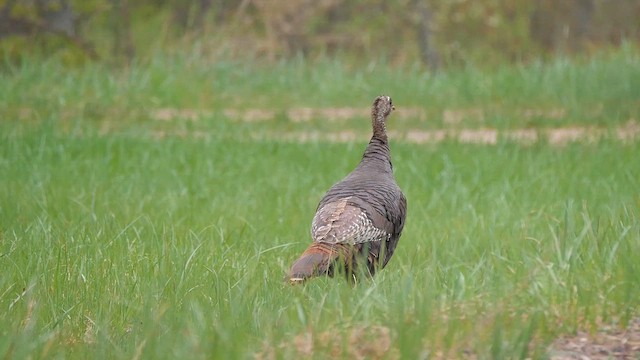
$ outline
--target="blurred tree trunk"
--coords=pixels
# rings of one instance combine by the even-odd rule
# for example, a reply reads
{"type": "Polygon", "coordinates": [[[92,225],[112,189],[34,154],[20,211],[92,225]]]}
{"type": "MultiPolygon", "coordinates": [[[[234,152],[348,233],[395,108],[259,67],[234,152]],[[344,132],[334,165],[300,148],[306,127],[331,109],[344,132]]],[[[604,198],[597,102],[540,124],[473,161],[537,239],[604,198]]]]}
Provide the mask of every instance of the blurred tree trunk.
{"type": "Polygon", "coordinates": [[[571,44],[572,50],[576,51],[580,51],[584,50],[584,44],[589,39],[594,10],[595,8],[593,0],[578,0],[574,10],[572,18],[573,28],[574,29],[571,44]]]}
{"type": "Polygon", "coordinates": [[[24,36],[41,33],[52,34],[60,37],[82,50],[89,58],[95,59],[99,58],[92,43],[86,40],[81,36],[80,25],[83,19],[79,14],[75,12],[67,0],[37,0],[33,3],[29,4],[19,4],[27,8],[21,8],[19,14],[13,14],[14,7],[18,4],[18,0],[7,0],[0,10],[0,39],[12,35],[19,35],[24,36]]]}
{"type": "Polygon", "coordinates": [[[549,51],[555,48],[556,34],[557,33],[556,26],[556,22],[553,18],[553,14],[549,12],[544,1],[540,0],[535,1],[535,7],[530,16],[530,34],[532,39],[536,42],[541,45],[543,49],[549,51]]]}
{"type": "Polygon", "coordinates": [[[237,14],[237,10],[240,10],[248,5],[246,0],[242,1],[230,0],[218,0],[213,2],[212,6],[215,14],[215,24],[221,24],[225,22],[229,19],[233,17],[234,9],[237,14]]]}
{"type": "Polygon", "coordinates": [[[179,32],[184,32],[187,28],[189,24],[189,14],[191,5],[191,1],[186,1],[175,0],[173,3],[171,17],[171,22],[176,30],[179,32]]]}
{"type": "MultiPolygon", "coordinates": [[[[176,0],[173,2],[172,17],[172,22],[178,32],[183,33],[186,31],[193,31],[201,33],[205,30],[205,19],[213,4],[213,0],[190,0],[184,1],[176,0]]],[[[218,1],[218,7],[224,2],[218,1]]]]}
{"type": "Polygon", "coordinates": [[[612,19],[609,21],[599,21],[597,27],[597,36],[599,40],[612,44],[619,45],[625,40],[630,41],[635,40],[637,44],[640,43],[640,6],[640,1],[636,0],[625,0],[609,1],[604,4],[602,1],[597,2],[597,10],[599,19],[612,19]]]}
{"type": "Polygon", "coordinates": [[[78,31],[77,28],[77,22],[78,16],[71,8],[66,0],[60,0],[58,4],[51,4],[54,2],[50,0],[36,0],[36,6],[40,16],[52,31],[62,33],[71,37],[76,35],[78,31]]]}
{"type": "Polygon", "coordinates": [[[594,11],[595,9],[594,0],[575,0],[559,2],[547,0],[537,0],[530,18],[530,32],[532,39],[542,45],[544,49],[550,52],[562,52],[566,49],[572,52],[578,52],[584,50],[584,43],[588,40],[591,35],[591,31],[594,11]]]}
{"type": "Polygon", "coordinates": [[[437,70],[439,66],[439,55],[432,42],[432,33],[431,29],[432,23],[432,16],[431,11],[425,0],[417,0],[414,6],[417,18],[417,24],[416,28],[418,45],[420,50],[420,57],[423,64],[433,71],[437,70]]]}
{"type": "Polygon", "coordinates": [[[301,55],[308,55],[312,47],[312,39],[316,34],[310,25],[314,19],[326,19],[331,10],[341,4],[341,0],[292,0],[284,1],[262,0],[252,0],[251,2],[264,25],[266,36],[266,52],[271,59],[281,56],[301,55]]]}
{"type": "Polygon", "coordinates": [[[112,28],[114,35],[114,43],[113,54],[115,58],[124,58],[126,62],[130,62],[133,58],[135,54],[135,48],[132,40],[131,27],[131,15],[128,0],[111,0],[113,8],[113,14],[112,28]]]}
{"type": "Polygon", "coordinates": [[[205,20],[208,13],[212,6],[212,0],[198,0],[198,8],[195,14],[192,28],[199,33],[203,33],[205,29],[205,20]]]}

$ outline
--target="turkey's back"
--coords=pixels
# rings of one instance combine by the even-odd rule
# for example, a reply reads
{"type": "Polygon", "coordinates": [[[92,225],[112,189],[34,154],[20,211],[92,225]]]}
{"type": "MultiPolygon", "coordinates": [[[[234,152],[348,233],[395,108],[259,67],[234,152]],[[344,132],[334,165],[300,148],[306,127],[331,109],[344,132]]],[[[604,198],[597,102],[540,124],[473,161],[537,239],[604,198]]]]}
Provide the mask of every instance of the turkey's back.
{"type": "Polygon", "coordinates": [[[354,255],[360,255],[366,258],[367,264],[371,273],[375,272],[375,267],[379,262],[379,258],[384,252],[383,267],[388,262],[394,251],[403,226],[406,207],[406,200],[393,176],[390,159],[382,156],[371,159],[365,154],[363,160],[353,172],[330,188],[320,202],[313,220],[311,229],[313,241],[321,243],[347,245],[352,246],[354,250],[354,255]]]}

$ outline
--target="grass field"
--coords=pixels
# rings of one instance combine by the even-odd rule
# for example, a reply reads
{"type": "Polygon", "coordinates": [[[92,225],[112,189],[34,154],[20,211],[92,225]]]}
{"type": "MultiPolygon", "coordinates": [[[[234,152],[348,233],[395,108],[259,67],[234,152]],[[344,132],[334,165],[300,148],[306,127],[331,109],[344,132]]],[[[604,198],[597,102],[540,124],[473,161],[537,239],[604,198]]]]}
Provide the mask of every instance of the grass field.
{"type": "Polygon", "coordinates": [[[341,279],[317,279],[293,288],[282,281],[288,266],[308,244],[310,221],[323,191],[355,167],[368,140],[367,119],[290,121],[285,114],[290,107],[367,107],[376,94],[388,93],[397,105],[424,109],[427,118],[390,120],[389,130],[491,127],[502,129],[597,126],[606,130],[638,120],[640,85],[639,55],[628,48],[617,54],[575,63],[562,60],[486,73],[470,69],[430,76],[415,69],[386,69],[382,63],[354,70],[329,61],[312,66],[301,61],[268,68],[230,63],[205,65],[187,57],[118,71],[94,65],[70,70],[56,62],[28,63],[2,71],[0,86],[0,296],[0,357],[7,358],[292,358],[299,356],[318,358],[547,358],[554,340],[580,331],[591,335],[603,329],[623,329],[638,320],[640,309],[640,168],[638,139],[624,142],[612,136],[553,145],[542,139],[528,145],[502,138],[494,145],[461,143],[452,139],[423,144],[391,139],[396,176],[409,201],[407,224],[398,248],[388,267],[374,278],[352,285],[341,279]],[[278,140],[277,132],[288,131],[354,130],[358,139],[344,142],[278,140]],[[275,118],[254,122],[229,118],[221,109],[269,109],[275,118]],[[197,118],[154,119],[149,115],[159,108],[208,110],[197,118]],[[448,125],[441,115],[448,109],[482,109],[484,115],[448,125]],[[528,109],[545,109],[525,121],[520,115],[528,109]],[[544,115],[559,107],[560,116],[544,115]],[[254,134],[275,134],[255,140],[254,134]]]}

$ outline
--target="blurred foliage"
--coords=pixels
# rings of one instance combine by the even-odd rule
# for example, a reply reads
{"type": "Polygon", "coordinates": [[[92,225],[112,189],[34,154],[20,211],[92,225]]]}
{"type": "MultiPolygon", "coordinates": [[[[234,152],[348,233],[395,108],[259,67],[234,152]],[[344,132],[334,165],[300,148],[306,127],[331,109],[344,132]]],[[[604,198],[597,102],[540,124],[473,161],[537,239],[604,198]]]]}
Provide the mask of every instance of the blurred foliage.
{"type": "Polygon", "coordinates": [[[602,48],[617,46],[622,42],[637,43],[640,39],[640,0],[567,0],[559,2],[550,0],[289,0],[34,0],[2,0],[0,4],[0,52],[5,60],[18,61],[25,56],[59,56],[71,63],[100,59],[116,63],[148,60],[160,52],[179,52],[195,49],[206,59],[222,56],[234,58],[255,58],[270,61],[299,56],[310,58],[339,55],[361,63],[366,59],[384,59],[393,64],[410,64],[420,62],[433,69],[455,65],[497,65],[507,62],[520,62],[556,55],[589,54],[602,48]]]}

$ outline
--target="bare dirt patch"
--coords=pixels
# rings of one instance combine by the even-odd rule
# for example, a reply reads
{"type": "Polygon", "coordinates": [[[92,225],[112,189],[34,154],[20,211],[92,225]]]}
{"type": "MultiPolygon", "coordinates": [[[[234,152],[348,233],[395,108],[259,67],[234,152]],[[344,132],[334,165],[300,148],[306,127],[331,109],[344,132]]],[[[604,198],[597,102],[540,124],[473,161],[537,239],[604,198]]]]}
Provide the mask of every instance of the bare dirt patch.
{"type": "Polygon", "coordinates": [[[324,108],[320,109],[308,108],[292,108],[287,113],[289,120],[296,123],[303,122],[307,122],[316,119],[325,119],[328,121],[344,121],[351,119],[369,116],[370,110],[366,108],[324,108]]]}
{"type": "MultiPolygon", "coordinates": [[[[390,131],[390,136],[396,140],[419,144],[439,143],[448,140],[464,143],[494,145],[501,139],[529,145],[541,140],[557,146],[562,146],[574,142],[596,142],[605,138],[613,138],[624,142],[635,141],[640,138],[640,123],[634,119],[630,119],[627,123],[612,130],[593,126],[571,126],[533,129],[529,128],[502,130],[487,127],[473,128],[458,127],[465,123],[483,123],[486,112],[480,108],[469,109],[448,109],[443,111],[442,118],[445,128],[428,130],[414,129],[390,131]]],[[[283,132],[264,132],[252,134],[251,139],[261,140],[265,139],[298,142],[326,141],[333,142],[350,142],[362,138],[366,138],[368,134],[347,130],[326,132],[302,130],[294,131],[283,132]]],[[[285,115],[291,123],[299,123],[320,120],[332,122],[342,122],[357,118],[368,118],[370,112],[369,108],[318,108],[300,107],[287,110],[285,115]]],[[[197,121],[202,118],[214,116],[214,111],[187,109],[160,108],[150,111],[150,117],[155,120],[164,122],[177,120],[197,121]]],[[[222,109],[220,113],[231,121],[252,122],[263,122],[275,120],[278,115],[277,111],[265,109],[222,109]]],[[[566,114],[566,110],[561,108],[554,109],[523,109],[520,116],[524,119],[542,117],[553,119],[562,119],[566,114]]],[[[423,108],[399,108],[393,115],[399,119],[426,120],[427,114],[423,108]]],[[[173,135],[169,133],[153,134],[159,138],[173,135]]],[[[189,132],[183,132],[174,135],[188,138],[189,132]]],[[[201,139],[203,134],[190,134],[201,139]]]]}
{"type": "MultiPolygon", "coordinates": [[[[412,129],[404,131],[390,131],[389,136],[396,141],[400,141],[417,144],[434,144],[446,141],[456,141],[461,143],[495,145],[502,139],[525,145],[529,145],[539,141],[546,141],[553,146],[564,146],[570,143],[577,142],[593,143],[607,138],[627,142],[634,141],[640,139],[640,124],[631,121],[626,124],[611,130],[593,127],[565,127],[538,129],[523,129],[501,130],[491,128],[469,129],[444,129],[424,130],[412,129]]],[[[370,134],[363,132],[357,132],[349,130],[324,132],[314,131],[262,132],[252,134],[252,138],[256,140],[278,140],[305,143],[315,141],[340,142],[349,142],[367,138],[370,134]]]]}
{"type": "Polygon", "coordinates": [[[604,327],[596,333],[592,334],[583,331],[579,331],[574,335],[568,336],[564,336],[554,341],[550,348],[549,353],[550,359],[555,360],[586,360],[590,359],[594,360],[615,359],[636,359],[640,358],[640,318],[636,318],[630,323],[627,328],[623,330],[613,329],[609,327],[604,327]]]}
{"type": "MultiPolygon", "coordinates": [[[[359,118],[368,118],[370,115],[370,108],[318,108],[301,107],[289,109],[286,113],[288,120],[294,123],[308,122],[314,120],[319,119],[332,122],[339,122],[359,118]]],[[[150,118],[157,121],[175,121],[183,120],[196,121],[200,119],[213,116],[214,111],[208,110],[165,108],[160,108],[149,111],[150,118]]],[[[278,112],[268,109],[261,109],[256,108],[243,110],[235,109],[223,109],[219,111],[227,118],[233,121],[252,122],[271,121],[276,119],[278,112]]],[[[404,108],[396,110],[394,116],[400,119],[411,119],[424,120],[426,117],[426,112],[420,108],[404,108]]]]}
{"type": "MultiPolygon", "coordinates": [[[[370,108],[355,108],[351,107],[335,108],[324,108],[296,107],[285,111],[288,120],[295,123],[308,122],[314,120],[321,120],[333,122],[338,122],[361,118],[366,118],[370,116],[370,108]]],[[[183,120],[197,120],[204,117],[210,117],[215,112],[211,110],[186,109],[168,108],[160,108],[149,111],[151,119],[160,121],[183,120]]],[[[481,123],[485,120],[485,108],[463,108],[461,109],[446,109],[442,111],[441,117],[444,124],[450,126],[458,125],[464,122],[481,123]]],[[[222,109],[218,111],[232,121],[254,122],[275,120],[278,114],[275,110],[254,108],[241,110],[237,109],[222,109]]],[[[564,118],[567,110],[560,108],[551,109],[522,109],[518,115],[523,119],[528,119],[539,117],[558,120],[564,118]]],[[[401,107],[394,112],[394,118],[401,119],[425,120],[427,116],[425,109],[418,107],[401,107]]]]}
{"type": "MultiPolygon", "coordinates": [[[[188,109],[162,108],[152,110],[148,113],[151,119],[164,122],[185,120],[190,121],[197,121],[201,119],[213,116],[215,112],[206,110],[188,109]]],[[[249,109],[245,110],[225,109],[221,112],[227,118],[238,121],[249,122],[267,121],[275,119],[276,112],[272,110],[262,109],[249,109]]]]}
{"type": "Polygon", "coordinates": [[[618,138],[623,141],[632,141],[640,137],[640,123],[639,123],[633,119],[630,120],[624,125],[616,129],[616,134],[618,138]]]}
{"type": "Polygon", "coordinates": [[[160,121],[173,121],[181,119],[184,120],[190,120],[192,121],[197,120],[202,117],[209,116],[212,114],[205,111],[190,109],[161,108],[150,111],[150,117],[155,120],[160,121]]]}
{"type": "Polygon", "coordinates": [[[348,354],[348,358],[361,360],[366,359],[399,359],[399,352],[392,347],[392,338],[390,328],[383,326],[374,325],[365,327],[355,327],[346,334],[342,334],[337,331],[326,331],[319,333],[308,331],[294,336],[288,341],[282,343],[275,347],[271,344],[265,343],[262,350],[254,355],[255,359],[272,359],[281,358],[275,354],[289,351],[297,358],[312,358],[316,353],[328,354],[332,358],[341,358],[348,354]]]}
{"type": "MultiPolygon", "coordinates": [[[[318,109],[314,108],[292,108],[287,113],[289,120],[295,123],[306,122],[316,119],[322,119],[327,121],[336,122],[345,121],[358,118],[368,118],[370,115],[370,108],[322,108],[318,109]]],[[[411,119],[422,120],[426,119],[426,112],[421,108],[414,108],[409,107],[399,109],[394,112],[394,116],[400,119],[411,119]]]]}

